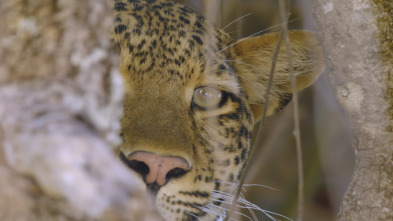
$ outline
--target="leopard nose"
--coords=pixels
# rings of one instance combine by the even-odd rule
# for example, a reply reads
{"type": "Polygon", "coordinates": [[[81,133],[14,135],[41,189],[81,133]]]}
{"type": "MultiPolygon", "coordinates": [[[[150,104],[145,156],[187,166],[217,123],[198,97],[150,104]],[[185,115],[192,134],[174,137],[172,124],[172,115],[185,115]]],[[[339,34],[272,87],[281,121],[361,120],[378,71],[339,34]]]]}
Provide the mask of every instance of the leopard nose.
{"type": "Polygon", "coordinates": [[[190,170],[190,166],[188,162],[184,158],[171,156],[163,156],[159,155],[149,152],[142,151],[138,151],[131,154],[127,157],[127,163],[129,167],[137,172],[143,176],[146,183],[149,184],[157,183],[160,187],[164,185],[171,179],[183,176],[186,172],[190,170]]]}

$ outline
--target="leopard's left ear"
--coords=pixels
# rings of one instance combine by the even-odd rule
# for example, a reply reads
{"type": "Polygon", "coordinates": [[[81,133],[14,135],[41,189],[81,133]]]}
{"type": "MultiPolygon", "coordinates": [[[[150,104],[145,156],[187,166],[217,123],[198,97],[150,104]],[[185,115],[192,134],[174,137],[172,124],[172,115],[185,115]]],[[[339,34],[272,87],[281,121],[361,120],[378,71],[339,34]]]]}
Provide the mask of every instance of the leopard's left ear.
{"type": "MultiPolygon", "coordinates": [[[[256,121],[261,117],[263,108],[265,101],[264,95],[267,87],[273,54],[275,50],[279,37],[279,33],[271,33],[264,35],[241,40],[234,46],[235,57],[233,65],[240,78],[241,84],[246,94],[255,119],[256,121]]],[[[296,77],[297,90],[301,90],[313,83],[323,70],[324,64],[322,51],[315,33],[306,31],[290,31],[289,34],[294,73],[296,77]]],[[[292,92],[288,61],[287,52],[284,40],[282,41],[277,60],[267,114],[272,114],[283,107],[291,97],[292,92]]]]}

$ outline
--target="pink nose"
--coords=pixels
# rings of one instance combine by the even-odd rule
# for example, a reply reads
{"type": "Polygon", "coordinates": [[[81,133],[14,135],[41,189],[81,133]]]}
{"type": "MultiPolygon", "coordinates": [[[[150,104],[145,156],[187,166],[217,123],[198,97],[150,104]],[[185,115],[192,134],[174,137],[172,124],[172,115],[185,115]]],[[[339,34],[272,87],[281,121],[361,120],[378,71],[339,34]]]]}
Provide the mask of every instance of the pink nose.
{"type": "Polygon", "coordinates": [[[144,178],[146,183],[149,184],[156,183],[160,186],[165,185],[169,179],[179,177],[183,175],[191,169],[188,163],[185,159],[180,157],[166,156],[161,156],[150,152],[138,151],[131,154],[127,157],[128,162],[127,163],[132,169],[141,174],[144,178]]]}

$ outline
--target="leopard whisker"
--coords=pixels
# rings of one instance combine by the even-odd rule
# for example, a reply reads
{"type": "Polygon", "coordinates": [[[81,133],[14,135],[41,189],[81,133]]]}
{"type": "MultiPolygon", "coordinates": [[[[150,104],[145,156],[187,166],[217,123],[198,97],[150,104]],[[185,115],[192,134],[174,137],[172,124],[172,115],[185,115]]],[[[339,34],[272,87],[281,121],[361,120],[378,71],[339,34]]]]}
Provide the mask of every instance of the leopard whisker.
{"type": "Polygon", "coordinates": [[[260,184],[245,184],[242,186],[247,187],[260,187],[269,189],[277,191],[277,189],[275,189],[275,188],[260,184]]]}
{"type": "Polygon", "coordinates": [[[200,220],[200,218],[190,212],[185,211],[185,213],[193,217],[194,217],[198,220],[200,220]]]}
{"type": "MultiPolygon", "coordinates": [[[[217,221],[224,221],[224,220],[226,217],[226,211],[229,209],[212,204],[210,204],[205,207],[196,207],[199,209],[213,216],[215,216],[211,214],[216,214],[214,215],[218,216],[217,221]],[[217,210],[219,210],[223,212],[221,213],[217,212],[217,210]],[[215,208],[214,210],[212,209],[211,208],[215,208]],[[209,206],[210,208],[208,208],[209,206]]],[[[248,220],[252,220],[251,218],[246,215],[239,212],[236,212],[236,214],[238,214],[242,216],[247,218],[248,220]]],[[[228,219],[231,221],[236,221],[236,219],[232,218],[228,219]]]]}
{"type": "MultiPolygon", "coordinates": [[[[223,218],[225,218],[226,212],[226,211],[230,210],[229,209],[222,207],[212,204],[208,206],[211,206],[209,207],[217,208],[223,210],[223,215],[225,215],[221,217],[223,218]]],[[[237,214],[241,216],[246,218],[251,221],[254,219],[250,217],[245,214],[236,211],[235,214],[237,214]]],[[[229,220],[235,220],[234,218],[230,218],[229,220]]]]}
{"type": "Polygon", "coordinates": [[[254,82],[240,75],[237,75],[235,72],[221,69],[217,69],[220,71],[226,71],[235,75],[245,81],[250,83],[254,83],[254,82]]]}
{"type": "MultiPolygon", "coordinates": [[[[280,26],[282,24],[276,24],[278,25],[274,25],[270,27],[257,32],[253,34],[249,35],[244,38],[240,39],[234,43],[233,43],[217,52],[216,54],[219,54],[225,50],[243,41],[244,40],[248,39],[255,36],[272,29],[280,26]]],[[[301,18],[296,18],[298,19],[294,19],[288,22],[293,22],[298,20],[301,18]]]]}
{"type": "Polygon", "coordinates": [[[225,26],[226,27],[221,28],[222,31],[226,29],[228,27],[240,20],[245,18],[246,17],[250,15],[252,15],[252,13],[248,13],[248,14],[242,16],[236,19],[225,26]]]}
{"type": "MultiPolygon", "coordinates": [[[[226,217],[226,211],[230,211],[227,208],[216,205],[213,203],[212,203],[208,205],[208,207],[213,208],[215,208],[223,211],[221,216],[220,216],[222,220],[226,217]]],[[[241,213],[242,212],[235,211],[235,214],[237,214],[248,219],[249,220],[257,220],[253,215],[253,218],[250,217],[245,214],[241,213]]],[[[213,200],[213,202],[218,202],[225,203],[222,200],[213,200]]],[[[213,211],[210,209],[206,208],[205,211],[208,212],[213,211]]],[[[235,220],[234,218],[230,218],[229,220],[235,220]]]]}
{"type": "MultiPolygon", "coordinates": [[[[225,204],[231,204],[232,200],[233,200],[233,196],[225,192],[221,191],[217,191],[218,199],[212,199],[213,202],[211,205],[214,207],[218,207],[218,206],[214,204],[214,202],[219,202],[225,204]],[[229,199],[229,202],[225,202],[225,199],[229,199]],[[224,201],[222,200],[223,198],[222,196],[225,196],[224,201]]],[[[253,211],[251,210],[249,210],[252,216],[252,219],[248,216],[242,213],[235,211],[235,213],[245,217],[249,219],[250,220],[257,220],[257,219],[253,211]]],[[[229,209],[225,209],[221,207],[220,208],[224,209],[224,211],[228,210],[229,209]]],[[[242,194],[241,196],[243,198],[244,198],[242,194]]]]}
{"type": "MultiPolygon", "coordinates": [[[[249,209],[250,211],[254,211],[254,210],[262,212],[263,214],[269,218],[274,221],[279,220],[275,217],[280,217],[290,221],[293,221],[290,218],[280,214],[266,210],[261,209],[259,206],[248,201],[241,195],[237,200],[237,202],[236,206],[239,208],[245,209],[249,209]]],[[[214,202],[219,202],[224,204],[231,205],[234,198],[234,196],[225,192],[219,191],[213,191],[211,200],[214,202]]]]}
{"type": "MultiPolygon", "coordinates": [[[[260,184],[244,184],[243,187],[260,187],[269,189],[277,191],[277,189],[275,189],[275,188],[260,184]]],[[[220,181],[216,180],[215,182],[222,183],[220,184],[225,184],[233,186],[235,185],[236,186],[239,184],[234,182],[220,181]]]]}
{"type": "Polygon", "coordinates": [[[208,214],[213,217],[218,217],[216,216],[220,217],[217,219],[223,218],[225,217],[225,213],[220,213],[219,211],[215,210],[213,210],[207,207],[210,207],[210,205],[206,205],[204,206],[193,206],[196,208],[202,211],[207,213],[208,214]]]}
{"type": "Polygon", "coordinates": [[[242,30],[233,30],[235,31],[228,32],[226,33],[230,35],[241,31],[242,30]]]}
{"type": "Polygon", "coordinates": [[[253,65],[247,63],[240,60],[220,60],[223,62],[232,62],[241,63],[247,66],[249,66],[256,69],[261,71],[265,73],[267,73],[269,72],[253,65]]]}
{"type": "MultiPolygon", "coordinates": [[[[253,68],[257,70],[261,73],[266,75],[267,77],[268,75],[268,71],[259,67],[257,67],[253,65],[247,63],[239,60],[220,60],[223,62],[231,62],[240,63],[253,68]]],[[[228,71],[230,73],[234,74],[239,77],[243,80],[248,82],[252,84],[258,84],[258,83],[252,80],[248,79],[245,77],[241,75],[239,75],[234,72],[227,70],[223,70],[219,69],[219,70],[224,71],[228,71]]],[[[262,77],[261,80],[264,80],[262,77]]],[[[263,76],[262,74],[261,76],[263,76]]],[[[267,82],[267,79],[266,80],[267,82]]]]}
{"type": "MultiPolygon", "coordinates": [[[[237,76],[239,79],[240,77],[242,81],[247,82],[252,85],[256,85],[256,87],[259,83],[255,81],[248,79],[248,78],[241,75],[236,74],[235,72],[226,70],[218,69],[219,70],[224,71],[228,71],[228,72],[233,74],[237,76]]],[[[274,88],[272,88],[272,91],[277,92],[279,92],[279,90],[277,90],[274,88]]]]}

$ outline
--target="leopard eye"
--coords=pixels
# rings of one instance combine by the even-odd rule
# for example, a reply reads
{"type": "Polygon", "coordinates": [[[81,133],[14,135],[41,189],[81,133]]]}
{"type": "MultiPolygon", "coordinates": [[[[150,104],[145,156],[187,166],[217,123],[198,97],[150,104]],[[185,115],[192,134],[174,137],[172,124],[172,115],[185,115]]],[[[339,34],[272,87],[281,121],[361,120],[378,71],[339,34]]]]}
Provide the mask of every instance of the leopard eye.
{"type": "Polygon", "coordinates": [[[212,108],[218,106],[221,101],[223,98],[223,93],[222,91],[212,87],[204,86],[206,87],[201,87],[194,90],[193,98],[193,102],[197,105],[202,108],[212,108]]]}

